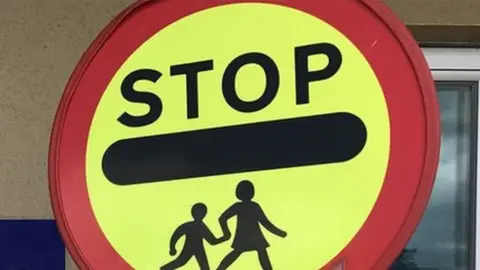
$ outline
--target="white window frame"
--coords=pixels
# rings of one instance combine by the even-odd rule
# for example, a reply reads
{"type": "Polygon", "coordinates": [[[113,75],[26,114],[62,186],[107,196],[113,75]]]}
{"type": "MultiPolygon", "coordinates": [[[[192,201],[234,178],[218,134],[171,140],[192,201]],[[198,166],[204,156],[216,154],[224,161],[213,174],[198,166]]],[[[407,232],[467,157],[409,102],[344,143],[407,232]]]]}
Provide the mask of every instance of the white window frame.
{"type": "MultiPolygon", "coordinates": [[[[468,48],[423,48],[422,50],[435,80],[450,81],[470,81],[475,82],[480,86],[480,49],[468,48]]],[[[480,194],[480,184],[478,184],[478,179],[480,179],[480,169],[476,169],[476,175],[477,183],[475,183],[476,188],[475,209],[476,216],[475,219],[475,260],[474,265],[475,269],[480,269],[480,201],[478,197],[480,194]]],[[[480,131],[476,130],[473,134],[477,136],[476,141],[480,147],[479,132],[480,131]]],[[[478,150],[476,154],[477,160],[476,167],[479,168],[480,155],[478,150]]],[[[477,129],[480,127],[480,117],[477,117],[477,129]]],[[[475,104],[480,104],[479,99],[475,104]]],[[[477,99],[479,95],[477,94],[477,99]]]]}

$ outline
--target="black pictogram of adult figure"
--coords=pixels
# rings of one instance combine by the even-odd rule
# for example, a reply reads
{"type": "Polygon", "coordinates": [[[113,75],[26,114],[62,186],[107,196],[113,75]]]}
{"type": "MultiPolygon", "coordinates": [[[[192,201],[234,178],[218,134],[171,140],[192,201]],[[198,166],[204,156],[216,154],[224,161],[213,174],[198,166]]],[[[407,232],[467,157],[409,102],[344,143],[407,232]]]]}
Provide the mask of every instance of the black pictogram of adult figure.
{"type": "Polygon", "coordinates": [[[210,245],[215,245],[226,239],[222,238],[216,238],[203,221],[207,213],[207,208],[205,204],[201,203],[197,203],[192,208],[191,213],[194,221],[187,222],[179,226],[172,235],[170,242],[170,255],[175,256],[177,252],[176,249],[176,244],[181,237],[185,235],[185,242],[182,250],[179,256],[169,263],[161,267],[160,270],[171,270],[176,269],[184,265],[193,257],[195,257],[201,270],[210,270],[209,265],[204,246],[203,240],[206,240],[210,245]]]}
{"type": "Polygon", "coordinates": [[[258,259],[263,270],[273,270],[267,251],[269,244],[262,233],[260,225],[262,225],[270,232],[281,237],[286,237],[287,233],[274,225],[267,217],[258,203],[252,201],[255,191],[253,183],[247,180],[242,180],[237,186],[236,191],[236,195],[240,202],[236,202],[223,213],[219,219],[219,222],[225,238],[230,238],[231,234],[227,223],[229,219],[235,216],[237,217],[237,225],[234,239],[232,245],[232,250],[221,262],[217,270],[222,270],[226,269],[237,260],[240,255],[245,252],[254,251],[258,252],[258,259]]]}

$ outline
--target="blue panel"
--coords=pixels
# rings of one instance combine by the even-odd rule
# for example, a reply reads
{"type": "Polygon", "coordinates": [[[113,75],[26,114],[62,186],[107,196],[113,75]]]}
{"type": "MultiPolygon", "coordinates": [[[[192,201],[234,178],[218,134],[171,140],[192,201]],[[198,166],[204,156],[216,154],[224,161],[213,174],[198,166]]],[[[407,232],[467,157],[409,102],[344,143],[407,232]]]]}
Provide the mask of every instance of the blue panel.
{"type": "Polygon", "coordinates": [[[0,220],[0,270],[65,270],[65,248],[57,230],[56,224],[54,220],[0,220]]]}

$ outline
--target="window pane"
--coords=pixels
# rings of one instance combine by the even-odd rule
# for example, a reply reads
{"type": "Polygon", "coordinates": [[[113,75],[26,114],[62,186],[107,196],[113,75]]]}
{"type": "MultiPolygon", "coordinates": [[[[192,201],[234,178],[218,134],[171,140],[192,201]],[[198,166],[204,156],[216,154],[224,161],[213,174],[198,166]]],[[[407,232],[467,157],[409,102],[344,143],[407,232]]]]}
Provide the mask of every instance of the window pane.
{"type": "Polygon", "coordinates": [[[471,254],[473,254],[473,241],[474,237],[472,233],[474,224],[474,176],[473,164],[474,160],[473,137],[476,118],[473,112],[475,101],[474,97],[476,85],[465,83],[457,83],[437,82],[437,86],[441,115],[441,125],[442,129],[440,162],[434,187],[428,207],[422,220],[404,252],[391,268],[395,270],[406,269],[424,269],[459,270],[473,269],[471,254]]]}

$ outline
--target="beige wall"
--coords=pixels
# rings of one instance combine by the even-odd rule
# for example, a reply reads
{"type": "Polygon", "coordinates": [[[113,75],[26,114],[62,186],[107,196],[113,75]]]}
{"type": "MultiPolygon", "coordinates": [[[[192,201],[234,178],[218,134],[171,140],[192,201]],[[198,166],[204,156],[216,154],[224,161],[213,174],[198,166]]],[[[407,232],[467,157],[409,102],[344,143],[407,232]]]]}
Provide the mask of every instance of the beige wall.
{"type": "MultiPolygon", "coordinates": [[[[69,76],[81,55],[95,36],[113,16],[132,1],[127,0],[0,0],[0,172],[0,218],[52,218],[48,192],[46,162],[49,140],[49,134],[56,107],[69,76]]],[[[69,258],[67,269],[75,269],[69,258]]]]}
{"type": "Polygon", "coordinates": [[[416,38],[423,45],[443,45],[446,43],[457,46],[480,46],[480,0],[386,0],[385,2],[400,16],[409,27],[416,38]]]}
{"type": "Polygon", "coordinates": [[[426,25],[480,25],[480,18],[479,14],[480,8],[480,2],[477,0],[384,0],[407,24],[426,25]]]}
{"type": "MultiPolygon", "coordinates": [[[[46,161],[49,139],[49,132],[56,107],[68,77],[82,53],[100,30],[114,15],[129,4],[133,0],[0,0],[0,193],[0,217],[19,218],[51,218],[47,181],[46,161]]],[[[387,0],[388,4],[409,24],[416,37],[423,43],[446,41],[463,43],[467,41],[471,44],[480,40],[480,29],[471,25],[480,25],[480,0],[387,0]]],[[[75,269],[70,260],[68,269],[75,269]]]]}

